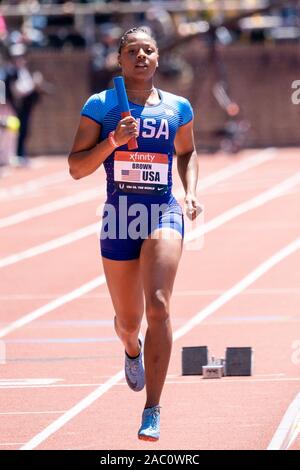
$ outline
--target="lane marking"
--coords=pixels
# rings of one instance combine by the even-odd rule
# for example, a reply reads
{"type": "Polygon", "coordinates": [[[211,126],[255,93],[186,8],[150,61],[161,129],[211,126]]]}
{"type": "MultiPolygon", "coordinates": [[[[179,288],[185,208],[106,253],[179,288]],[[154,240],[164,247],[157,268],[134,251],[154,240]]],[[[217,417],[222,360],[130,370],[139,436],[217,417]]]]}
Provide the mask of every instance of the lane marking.
{"type": "MultiPolygon", "coordinates": [[[[249,289],[245,292],[242,293],[242,295],[277,295],[300,294],[300,288],[259,288],[255,289],[249,289]]],[[[221,294],[226,291],[218,289],[204,289],[200,290],[189,290],[175,291],[172,296],[207,296],[221,294]]],[[[93,295],[89,295],[88,297],[93,297],[93,295]]],[[[110,294],[105,294],[108,296],[110,294]]],[[[2,298],[0,295],[0,300],[2,298]]]]}
{"type": "Polygon", "coordinates": [[[72,356],[68,356],[60,357],[62,356],[41,357],[43,356],[35,357],[16,357],[7,359],[6,363],[42,363],[44,364],[52,362],[52,363],[56,362],[75,361],[90,361],[101,360],[106,356],[100,355],[86,356],[88,355],[82,356],[72,356]]]}
{"type": "Polygon", "coordinates": [[[60,414],[65,412],[65,410],[61,410],[59,411],[36,411],[18,412],[12,412],[0,413],[1,416],[7,416],[20,415],[24,415],[41,414],[60,414]]]}
{"type": "Polygon", "coordinates": [[[92,280],[76,289],[62,296],[39,308],[17,320],[0,330],[0,339],[17,329],[50,312],[65,304],[70,302],[93,290],[97,287],[105,283],[105,276],[101,275],[92,280]]]}
{"type": "MultiPolygon", "coordinates": [[[[238,379],[236,378],[232,379],[228,377],[225,377],[220,380],[207,380],[197,377],[197,380],[166,380],[165,384],[177,384],[179,385],[192,384],[200,386],[200,385],[207,384],[214,385],[219,384],[219,386],[226,384],[237,383],[264,383],[291,382],[300,382],[300,377],[290,378],[256,378],[247,379],[247,377],[242,378],[238,379]]],[[[5,388],[16,389],[36,389],[45,388],[49,389],[72,388],[92,388],[102,386],[107,382],[101,383],[66,383],[54,385],[39,385],[17,386],[11,386],[5,388]]],[[[117,382],[115,386],[128,386],[125,380],[117,382]]],[[[67,411],[61,411],[64,413],[67,411]]]]}
{"type": "MultiPolygon", "coordinates": [[[[69,344],[92,343],[99,343],[114,342],[118,342],[118,338],[116,336],[112,337],[83,337],[75,338],[71,337],[65,338],[22,338],[6,340],[6,344],[69,344]]],[[[1,385],[1,378],[0,383],[1,385]]]]}
{"type": "Polygon", "coordinates": [[[16,446],[24,444],[25,443],[0,443],[0,446],[16,446]]]}
{"type": "Polygon", "coordinates": [[[46,320],[39,322],[35,322],[35,324],[30,326],[33,328],[53,328],[72,327],[72,329],[75,327],[81,328],[86,327],[88,328],[96,326],[97,327],[109,326],[113,326],[114,322],[109,315],[107,319],[98,320],[92,319],[80,320],[76,319],[72,320],[46,320]]]}
{"type": "Polygon", "coordinates": [[[64,379],[48,378],[21,378],[19,379],[0,379],[0,388],[13,387],[17,386],[18,387],[35,386],[37,385],[46,386],[54,384],[63,380],[64,379]]]}
{"type": "MultiPolygon", "coordinates": [[[[271,148],[267,148],[257,153],[250,157],[245,157],[245,159],[240,162],[226,167],[208,176],[201,181],[200,181],[198,186],[197,191],[205,189],[224,181],[245,171],[254,168],[259,165],[268,161],[272,160],[278,153],[277,149],[271,148]]],[[[184,188],[181,188],[177,195],[178,198],[183,198],[185,194],[184,188]]]]}
{"type": "MultiPolygon", "coordinates": [[[[283,195],[292,187],[300,184],[300,172],[283,181],[272,188],[228,210],[223,213],[190,232],[186,233],[185,238],[185,243],[194,240],[227,222],[241,215],[274,199],[283,195]]],[[[88,226],[70,233],[64,236],[54,239],[21,252],[13,254],[7,257],[0,259],[0,268],[2,268],[16,263],[61,247],[79,240],[91,235],[99,232],[99,223],[88,226]]]]}
{"type": "Polygon", "coordinates": [[[85,190],[73,195],[64,197],[48,203],[38,206],[19,212],[7,217],[0,219],[0,229],[15,225],[25,221],[57,211],[63,209],[79,204],[89,202],[98,198],[105,193],[104,188],[98,187],[85,190]]]}
{"type": "Polygon", "coordinates": [[[124,378],[124,371],[122,370],[110,378],[107,382],[103,384],[91,393],[70,409],[55,421],[45,428],[42,432],[38,434],[32,439],[20,448],[20,450],[30,450],[38,446],[42,442],[76,416],[82,411],[87,408],[117,383],[124,378]]]}
{"type": "Polygon", "coordinates": [[[58,184],[70,179],[70,176],[67,171],[61,171],[49,175],[45,175],[41,177],[33,179],[21,184],[6,188],[2,188],[0,191],[0,200],[3,201],[8,200],[12,200],[12,198],[17,198],[26,195],[54,184],[58,184]]]}
{"type": "MultiPolygon", "coordinates": [[[[40,206],[17,213],[5,218],[0,219],[0,228],[6,227],[40,216],[83,202],[90,201],[99,197],[99,188],[92,188],[92,189],[84,191],[76,195],[62,198],[44,205],[40,206]]],[[[257,153],[250,157],[244,157],[246,158],[237,164],[233,164],[206,177],[199,185],[199,189],[204,189],[212,185],[238,174],[251,168],[253,168],[274,158],[278,152],[274,148],[269,148],[257,153]]],[[[178,193],[178,197],[183,197],[184,193],[182,188],[178,193]]],[[[106,193],[106,189],[102,188],[101,196],[106,193]]]]}
{"type": "Polygon", "coordinates": [[[176,340],[180,338],[190,331],[199,324],[206,318],[243,291],[272,268],[274,267],[287,257],[291,255],[300,249],[300,237],[277,252],[243,278],[206,307],[200,311],[188,321],[187,321],[185,325],[177,330],[174,335],[174,339],[176,340]]]}
{"type": "Polygon", "coordinates": [[[300,184],[300,171],[294,175],[283,181],[272,188],[267,190],[260,194],[228,210],[189,233],[185,237],[185,243],[195,239],[203,235],[233,219],[255,208],[257,208],[270,201],[286,193],[290,188],[300,184]]]}
{"type": "Polygon", "coordinates": [[[298,393],[289,406],[272,438],[272,439],[267,448],[267,450],[287,450],[293,443],[296,439],[300,432],[300,393],[298,393]]]}
{"type": "MultiPolygon", "coordinates": [[[[260,195],[253,198],[227,211],[208,222],[186,234],[184,242],[185,244],[200,237],[204,233],[208,233],[236,217],[261,205],[266,202],[269,202],[273,197],[277,197],[290,187],[300,182],[300,172],[299,172],[273,188],[264,192],[260,195]]],[[[97,278],[84,285],[72,292],[55,300],[7,326],[0,331],[0,339],[21,326],[23,326],[45,314],[56,308],[56,302],[60,302],[59,305],[63,305],[70,300],[68,300],[70,295],[74,295],[74,292],[81,292],[81,288],[86,293],[94,289],[90,287],[91,283],[96,287],[102,285],[106,282],[103,274],[101,280],[97,278]],[[63,301],[66,297],[67,301],[63,301]]],[[[78,296],[73,298],[77,298],[81,294],[75,294],[78,296]]]]}
{"type": "MultiPolygon", "coordinates": [[[[206,318],[217,310],[223,305],[236,296],[243,290],[253,283],[269,270],[290,255],[300,249],[300,237],[277,252],[260,265],[225,293],[206,307],[201,310],[182,327],[174,332],[174,342],[179,339],[200,323],[206,318]]],[[[34,449],[56,432],[72,419],[88,407],[124,378],[124,371],[121,370],[107,381],[71,408],[64,414],[36,435],[20,448],[20,450],[29,450],[34,449]]]]}
{"type": "MultiPolygon", "coordinates": [[[[249,289],[245,292],[241,293],[241,295],[269,295],[288,295],[292,294],[299,295],[300,293],[300,288],[260,288],[258,289],[249,289]]],[[[52,300],[56,298],[60,295],[59,293],[55,294],[56,293],[52,294],[4,294],[0,295],[0,301],[5,301],[32,300],[52,300]]],[[[222,289],[201,289],[199,290],[177,290],[173,292],[172,297],[199,296],[212,296],[221,294],[226,291],[222,289]]],[[[109,293],[107,292],[99,292],[92,294],[92,292],[81,297],[86,300],[95,299],[110,298],[109,293]]],[[[82,321],[80,320],[71,320],[74,321],[82,321]]],[[[94,321],[92,320],[85,320],[88,321],[94,321]]]]}
{"type": "Polygon", "coordinates": [[[0,259],[0,268],[2,268],[16,263],[48,252],[62,247],[72,243],[80,240],[91,235],[95,235],[97,233],[97,229],[99,229],[99,222],[85,227],[49,241],[25,250],[17,253],[12,254],[7,257],[0,259]]]}
{"type": "MultiPolygon", "coordinates": [[[[108,337],[82,337],[50,338],[26,338],[6,339],[5,344],[64,344],[95,343],[118,342],[118,338],[116,336],[108,337]]],[[[235,324],[237,323],[241,325],[244,323],[279,323],[294,321],[299,322],[300,320],[294,316],[270,315],[241,316],[235,315],[211,320],[210,325],[216,324],[223,325],[230,323],[235,324]]],[[[107,320],[106,321],[82,322],[57,323],[52,324],[47,322],[31,325],[31,328],[36,329],[45,329],[47,330],[55,328],[62,330],[62,328],[70,328],[72,325],[72,330],[75,328],[91,328],[92,325],[94,328],[101,328],[102,331],[103,326],[113,327],[113,321],[107,320]]],[[[182,323],[182,318],[178,317],[173,323],[174,324],[182,323]]],[[[146,322],[143,320],[142,326],[146,326],[146,322]]]]}
{"type": "MultiPolygon", "coordinates": [[[[29,301],[34,299],[47,300],[51,300],[56,298],[61,294],[59,293],[48,294],[44,293],[45,294],[39,293],[41,294],[9,294],[5,295],[5,294],[0,295],[0,301],[3,300],[9,300],[13,301],[20,300],[29,300],[29,301]]],[[[105,292],[101,293],[98,293],[94,295],[90,294],[84,295],[83,298],[88,300],[90,299],[105,298],[109,298],[109,294],[105,292]]]]}
{"type": "Polygon", "coordinates": [[[274,322],[284,322],[291,319],[293,317],[289,316],[289,317],[281,315],[249,315],[251,316],[246,315],[242,316],[241,315],[238,315],[234,316],[227,316],[223,318],[221,318],[215,319],[210,321],[210,324],[218,324],[239,323],[239,324],[246,323],[252,323],[265,322],[269,323],[274,322]]]}

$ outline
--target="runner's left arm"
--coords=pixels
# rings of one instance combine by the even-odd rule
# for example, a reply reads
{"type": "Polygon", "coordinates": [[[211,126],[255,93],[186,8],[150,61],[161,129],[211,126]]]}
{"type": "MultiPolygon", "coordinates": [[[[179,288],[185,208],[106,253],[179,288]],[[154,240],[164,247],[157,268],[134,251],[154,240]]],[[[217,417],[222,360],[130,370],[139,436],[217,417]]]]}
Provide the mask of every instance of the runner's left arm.
{"type": "Polygon", "coordinates": [[[198,162],[194,139],[193,128],[193,119],[186,124],[178,128],[175,139],[175,149],[177,157],[177,164],[178,172],[182,182],[186,194],[185,197],[185,203],[190,214],[195,214],[200,206],[199,202],[197,200],[196,190],[198,177],[198,162]]]}

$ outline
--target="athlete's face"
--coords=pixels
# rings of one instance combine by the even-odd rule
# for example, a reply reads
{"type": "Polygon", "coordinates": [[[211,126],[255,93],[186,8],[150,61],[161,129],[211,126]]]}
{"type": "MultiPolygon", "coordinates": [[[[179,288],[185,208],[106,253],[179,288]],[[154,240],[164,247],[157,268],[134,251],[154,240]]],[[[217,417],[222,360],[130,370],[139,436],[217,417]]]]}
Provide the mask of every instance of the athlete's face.
{"type": "Polygon", "coordinates": [[[123,47],[119,56],[119,64],[121,65],[124,76],[130,78],[147,81],[153,76],[158,65],[158,51],[154,41],[146,34],[142,32],[129,34],[128,40],[123,47]]]}

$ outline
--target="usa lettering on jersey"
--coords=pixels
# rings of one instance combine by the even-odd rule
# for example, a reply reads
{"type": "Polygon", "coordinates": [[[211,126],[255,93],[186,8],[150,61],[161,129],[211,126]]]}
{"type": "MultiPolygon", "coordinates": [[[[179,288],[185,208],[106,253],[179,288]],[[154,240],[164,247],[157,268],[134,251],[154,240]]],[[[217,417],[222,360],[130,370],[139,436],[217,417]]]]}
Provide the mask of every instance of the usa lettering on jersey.
{"type": "Polygon", "coordinates": [[[168,120],[164,118],[157,120],[154,118],[146,118],[142,119],[137,117],[138,129],[139,135],[144,138],[154,138],[156,139],[163,138],[167,141],[169,138],[169,125],[168,120]]]}

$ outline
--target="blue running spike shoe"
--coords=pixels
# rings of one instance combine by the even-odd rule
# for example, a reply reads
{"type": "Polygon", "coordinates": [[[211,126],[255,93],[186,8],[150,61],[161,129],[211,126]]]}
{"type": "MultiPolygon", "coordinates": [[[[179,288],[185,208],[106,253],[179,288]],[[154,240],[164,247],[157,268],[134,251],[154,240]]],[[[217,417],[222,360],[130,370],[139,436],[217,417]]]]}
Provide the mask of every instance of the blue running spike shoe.
{"type": "Polygon", "coordinates": [[[142,440],[151,441],[157,441],[160,436],[160,406],[156,404],[156,406],[149,408],[144,409],[142,417],[142,423],[140,428],[138,432],[138,438],[142,440]]]}
{"type": "Polygon", "coordinates": [[[126,381],[129,387],[134,391],[140,391],[144,388],[145,384],[145,377],[143,361],[143,345],[141,340],[139,338],[139,342],[141,350],[139,355],[137,358],[131,359],[125,351],[125,375],[126,381]]]}

